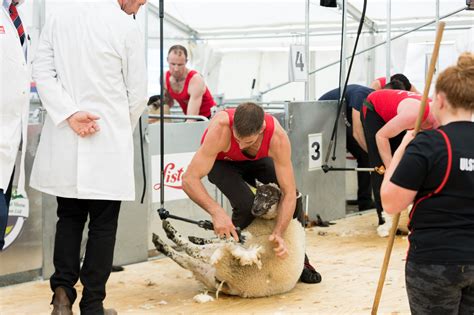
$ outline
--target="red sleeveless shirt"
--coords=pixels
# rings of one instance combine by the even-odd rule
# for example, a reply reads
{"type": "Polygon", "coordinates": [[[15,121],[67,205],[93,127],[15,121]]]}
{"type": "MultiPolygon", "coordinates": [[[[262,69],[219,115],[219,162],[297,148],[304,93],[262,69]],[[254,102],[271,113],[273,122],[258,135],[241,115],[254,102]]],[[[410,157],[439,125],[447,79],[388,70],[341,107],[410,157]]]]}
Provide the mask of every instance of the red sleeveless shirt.
{"type": "Polygon", "coordinates": [[[382,77],[375,79],[378,80],[381,87],[381,89],[385,86],[387,82],[386,81],[386,77],[382,77]]]}
{"type": "MultiPolygon", "coordinates": [[[[169,94],[171,98],[177,101],[185,114],[187,114],[187,110],[188,104],[190,97],[188,90],[189,83],[191,79],[197,72],[193,70],[190,70],[185,80],[184,86],[181,92],[176,92],[171,88],[170,79],[170,73],[168,70],[166,73],[166,86],[169,94]]],[[[206,85],[206,91],[202,97],[202,101],[201,106],[198,114],[207,117],[211,117],[211,108],[216,105],[216,104],[209,90],[206,85]]]]}
{"type": "MultiPolygon", "coordinates": [[[[264,119],[266,124],[261,145],[255,157],[251,158],[242,153],[237,142],[233,133],[233,123],[234,119],[235,109],[228,109],[224,111],[228,114],[229,120],[229,127],[231,131],[231,142],[230,149],[226,152],[220,152],[217,156],[216,160],[244,161],[249,161],[258,160],[263,158],[268,157],[269,148],[271,139],[273,135],[275,126],[273,116],[265,113],[264,119]]],[[[201,144],[205,139],[207,132],[207,128],[202,137],[201,144]]]]}
{"type": "MultiPolygon", "coordinates": [[[[397,110],[399,105],[404,99],[411,98],[416,99],[421,101],[422,95],[412,92],[401,90],[382,89],[373,92],[368,96],[366,100],[372,104],[376,113],[386,122],[390,121],[393,118],[397,115],[397,110]]],[[[426,119],[429,113],[430,108],[428,103],[432,100],[428,98],[427,101],[428,102],[426,106],[423,119],[426,119]]]]}

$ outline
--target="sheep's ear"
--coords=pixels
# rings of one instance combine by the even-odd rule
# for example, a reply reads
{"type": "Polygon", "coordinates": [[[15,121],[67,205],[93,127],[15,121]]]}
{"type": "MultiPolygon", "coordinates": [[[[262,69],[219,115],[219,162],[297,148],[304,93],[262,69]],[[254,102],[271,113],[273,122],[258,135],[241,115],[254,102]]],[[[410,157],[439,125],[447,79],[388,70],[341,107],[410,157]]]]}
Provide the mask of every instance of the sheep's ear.
{"type": "Polygon", "coordinates": [[[263,184],[262,184],[257,178],[256,181],[256,187],[259,187],[265,185],[263,184]]]}

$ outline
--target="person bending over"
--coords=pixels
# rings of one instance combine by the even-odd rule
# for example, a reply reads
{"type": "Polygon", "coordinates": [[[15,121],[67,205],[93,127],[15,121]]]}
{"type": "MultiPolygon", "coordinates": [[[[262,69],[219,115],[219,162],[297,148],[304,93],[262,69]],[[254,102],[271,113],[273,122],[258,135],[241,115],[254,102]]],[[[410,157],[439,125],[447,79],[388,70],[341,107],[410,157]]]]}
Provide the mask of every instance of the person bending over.
{"type": "MultiPolygon", "coordinates": [[[[346,87],[345,101],[347,118],[346,131],[346,150],[352,154],[356,158],[358,167],[363,168],[369,167],[369,163],[366,144],[363,130],[360,118],[360,113],[363,102],[367,97],[374,90],[365,86],[355,84],[351,84],[346,87]]],[[[360,211],[375,208],[374,203],[372,199],[372,195],[370,179],[370,174],[366,172],[357,172],[357,179],[358,188],[357,193],[357,204],[360,211]]],[[[340,96],[340,88],[336,88],[322,95],[318,100],[339,100],[340,96]]]]}
{"type": "MultiPolygon", "coordinates": [[[[414,92],[419,94],[420,93],[416,88],[414,85],[412,85],[408,78],[404,75],[400,73],[398,73],[391,76],[390,79],[391,82],[395,80],[399,81],[403,83],[403,87],[402,89],[407,91],[414,92]]],[[[379,90],[384,88],[387,83],[386,77],[381,77],[376,79],[371,83],[370,87],[375,90],[379,90]]]]}
{"type": "MultiPolygon", "coordinates": [[[[282,194],[278,207],[278,215],[273,232],[269,239],[275,246],[275,254],[284,259],[288,251],[287,247],[282,237],[290,221],[296,216],[303,225],[304,218],[302,208],[301,198],[297,200],[296,187],[291,159],[291,146],[287,134],[275,118],[265,113],[261,107],[253,103],[242,103],[235,109],[228,109],[217,114],[211,121],[203,136],[202,144],[196,153],[183,176],[183,189],[190,198],[211,215],[215,233],[220,237],[233,238],[237,240],[236,226],[243,229],[251,223],[254,217],[251,213],[254,196],[249,186],[255,186],[257,180],[265,184],[270,183],[279,184],[282,194]],[[211,198],[200,180],[207,175],[211,183],[215,184],[229,200],[232,208],[232,219],[219,204],[211,198]]],[[[321,281],[321,276],[310,264],[306,255],[301,281],[308,283],[317,283],[321,281]]]]}
{"type": "MultiPolygon", "coordinates": [[[[389,166],[392,158],[392,154],[400,144],[406,130],[413,128],[418,115],[418,112],[422,96],[416,93],[399,90],[395,90],[383,89],[370,94],[364,102],[361,118],[368,150],[369,160],[370,167],[376,167],[380,170],[389,166]]],[[[379,172],[371,172],[371,178],[378,217],[379,225],[384,224],[384,219],[382,214],[383,210],[380,200],[380,188],[383,178],[383,171],[379,172]]],[[[430,107],[426,106],[422,128],[427,129],[438,126],[436,120],[430,111],[430,107]]]]}

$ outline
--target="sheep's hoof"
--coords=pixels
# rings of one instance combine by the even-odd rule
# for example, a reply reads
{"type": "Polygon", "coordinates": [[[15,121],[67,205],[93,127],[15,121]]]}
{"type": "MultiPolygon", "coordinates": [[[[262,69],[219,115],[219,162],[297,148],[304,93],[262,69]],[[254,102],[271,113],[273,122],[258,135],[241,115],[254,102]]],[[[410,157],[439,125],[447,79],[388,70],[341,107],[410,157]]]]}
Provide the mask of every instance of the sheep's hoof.
{"type": "Polygon", "coordinates": [[[152,234],[152,241],[154,244],[157,250],[162,253],[166,255],[167,251],[165,250],[166,244],[161,240],[157,234],[153,233],[152,234]]]}

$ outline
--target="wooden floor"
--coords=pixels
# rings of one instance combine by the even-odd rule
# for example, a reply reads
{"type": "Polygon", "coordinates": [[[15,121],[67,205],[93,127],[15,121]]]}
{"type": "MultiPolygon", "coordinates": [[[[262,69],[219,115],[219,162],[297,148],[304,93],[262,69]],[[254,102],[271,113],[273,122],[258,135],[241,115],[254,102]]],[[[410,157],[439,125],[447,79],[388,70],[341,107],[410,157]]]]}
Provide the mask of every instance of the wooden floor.
{"type": "MultiPolygon", "coordinates": [[[[315,227],[307,230],[307,252],[312,262],[323,276],[323,282],[311,285],[300,283],[289,293],[268,298],[246,299],[221,295],[217,301],[201,304],[195,303],[192,298],[202,291],[200,284],[193,279],[190,272],[182,269],[168,258],[155,260],[125,267],[125,271],[112,274],[108,283],[105,307],[113,307],[121,314],[194,314],[198,313],[251,314],[288,314],[292,313],[323,314],[370,314],[387,240],[379,238],[376,233],[376,214],[372,212],[335,221],[336,225],[327,228],[315,227]]],[[[0,288],[0,315],[36,314],[47,314],[51,312],[49,283],[44,280],[0,288]]],[[[406,237],[397,236],[378,314],[409,314],[409,310],[404,283],[404,260],[407,247],[406,237]]],[[[74,313],[79,315],[78,300],[74,307],[74,313]]],[[[78,291],[82,290],[78,283],[78,291]]]]}

